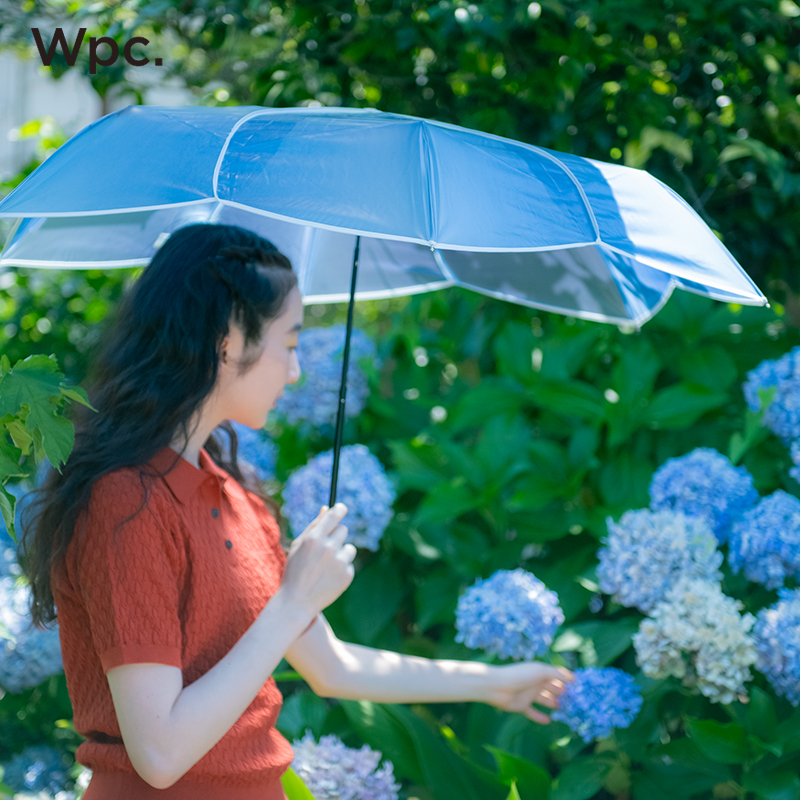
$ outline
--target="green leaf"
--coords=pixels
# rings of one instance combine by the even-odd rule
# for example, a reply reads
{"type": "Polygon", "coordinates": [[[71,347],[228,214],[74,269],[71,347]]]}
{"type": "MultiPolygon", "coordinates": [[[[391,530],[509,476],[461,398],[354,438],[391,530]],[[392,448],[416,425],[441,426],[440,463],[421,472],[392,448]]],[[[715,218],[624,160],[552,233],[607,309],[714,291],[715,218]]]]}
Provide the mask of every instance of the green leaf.
{"type": "Polygon", "coordinates": [[[440,483],[432,493],[427,496],[419,506],[414,519],[416,525],[438,525],[449,522],[466,512],[478,507],[483,503],[473,489],[468,486],[462,475],[447,483],[440,483]]]}
{"type": "Polygon", "coordinates": [[[282,786],[288,800],[315,800],[314,797],[294,770],[290,767],[281,777],[282,786]]]}
{"type": "Polygon", "coordinates": [[[703,720],[687,717],[685,722],[688,735],[702,752],[711,760],[727,764],[742,764],[747,757],[747,736],[743,727],[734,723],[722,723],[712,720],[703,720]]]}
{"type": "Polygon", "coordinates": [[[587,800],[600,791],[612,766],[613,762],[608,756],[586,756],[572,759],[555,780],[550,800],[587,800]]]}
{"type": "Polygon", "coordinates": [[[36,461],[41,461],[45,456],[56,469],[68,458],[74,443],[74,429],[71,422],[57,413],[62,399],[61,383],[63,376],[58,370],[58,366],[54,357],[32,356],[16,364],[0,381],[0,417],[10,414],[16,415],[24,408],[29,409],[25,419],[25,428],[33,436],[36,461]]]}
{"type": "Polygon", "coordinates": [[[642,127],[639,140],[633,140],[627,143],[624,150],[624,162],[626,166],[637,168],[643,168],[656,148],[663,149],[686,164],[690,164],[692,160],[692,142],[671,131],[661,130],[649,125],[642,127]]]}
{"type": "Polygon", "coordinates": [[[0,484],[0,508],[7,530],[9,534],[15,542],[17,541],[15,529],[15,512],[16,498],[8,492],[3,484],[0,484]]]}
{"type": "Polygon", "coordinates": [[[483,745],[494,756],[500,776],[501,781],[516,788],[520,800],[547,800],[550,791],[551,779],[549,773],[529,760],[510,754],[490,745],[483,745]]]}
{"type": "Polygon", "coordinates": [[[519,793],[515,782],[512,782],[510,788],[509,794],[506,800],[525,800],[521,798],[519,793]]]}
{"type": "Polygon", "coordinates": [[[681,383],[665,388],[657,393],[645,412],[644,420],[653,427],[672,429],[681,428],[691,425],[707,412],[725,405],[729,400],[728,393],[716,391],[700,384],[681,383]]]}
{"type": "Polygon", "coordinates": [[[387,625],[397,612],[399,605],[406,593],[406,588],[397,569],[388,562],[376,561],[359,572],[343,597],[344,609],[351,627],[363,644],[371,644],[375,638],[387,625]]]}
{"type": "Polygon", "coordinates": [[[66,387],[62,386],[61,391],[62,395],[73,401],[85,406],[94,411],[96,410],[89,402],[88,396],[83,388],[75,386],[71,387],[66,387]]]}
{"type": "Polygon", "coordinates": [[[785,771],[778,771],[765,774],[744,773],[742,783],[746,789],[755,793],[760,800],[800,800],[800,778],[795,772],[785,771]]]}
{"type": "Polygon", "coordinates": [[[541,407],[565,416],[574,416],[592,422],[601,422],[605,416],[605,400],[602,393],[595,387],[582,381],[572,380],[558,382],[542,381],[534,385],[530,390],[535,404],[541,407]]]}
{"type": "Polygon", "coordinates": [[[585,641],[589,639],[592,643],[592,650],[594,654],[594,665],[600,667],[606,666],[611,663],[631,646],[633,636],[639,628],[639,619],[635,617],[626,617],[619,620],[609,621],[594,621],[578,623],[563,630],[553,646],[555,652],[573,649],[584,652],[586,648],[585,641]],[[565,635],[569,633],[573,637],[570,641],[565,635]]]}
{"type": "Polygon", "coordinates": [[[747,730],[763,742],[768,743],[776,741],[777,718],[773,698],[766,692],[755,685],[749,692],[749,701],[746,707],[746,716],[745,725],[747,730]]]}
{"type": "Polygon", "coordinates": [[[21,455],[28,455],[33,442],[33,437],[25,428],[24,422],[18,418],[14,418],[5,423],[9,434],[16,447],[21,451],[21,455]]]}
{"type": "Polygon", "coordinates": [[[10,477],[25,477],[28,473],[20,464],[20,460],[22,456],[22,450],[12,445],[5,437],[0,428],[0,479],[4,479],[10,477]]]}
{"type": "Polygon", "coordinates": [[[728,390],[736,380],[738,373],[736,365],[733,359],[726,349],[718,345],[712,345],[705,347],[690,350],[683,353],[680,358],[679,365],[682,377],[688,383],[701,384],[711,389],[722,390],[728,390]]]}
{"type": "Polygon", "coordinates": [[[462,579],[450,569],[442,569],[425,576],[415,589],[416,629],[420,632],[424,632],[434,624],[444,622],[452,623],[454,616],[462,579]]]}
{"type": "Polygon", "coordinates": [[[363,701],[340,700],[340,703],[348,720],[359,737],[372,747],[378,750],[393,763],[396,774],[418,784],[424,783],[425,779],[411,737],[403,725],[390,711],[390,706],[363,701]]]}
{"type": "Polygon", "coordinates": [[[301,738],[308,728],[317,737],[321,735],[329,710],[327,703],[311,691],[303,690],[289,696],[283,704],[276,726],[289,739],[301,738]]]}

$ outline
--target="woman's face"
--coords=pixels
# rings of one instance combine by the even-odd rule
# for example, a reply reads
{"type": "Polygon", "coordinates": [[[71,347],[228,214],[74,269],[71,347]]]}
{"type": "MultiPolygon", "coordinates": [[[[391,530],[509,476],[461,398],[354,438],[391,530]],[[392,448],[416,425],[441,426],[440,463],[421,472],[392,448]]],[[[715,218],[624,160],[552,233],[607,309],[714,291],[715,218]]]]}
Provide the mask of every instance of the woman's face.
{"type": "Polygon", "coordinates": [[[295,286],[288,295],[281,314],[266,324],[260,341],[245,348],[243,334],[237,325],[231,325],[222,347],[217,381],[219,410],[225,418],[258,429],[265,425],[268,413],[282,394],[286,384],[297,382],[301,373],[296,351],[298,336],[303,320],[303,304],[299,290],[295,286]],[[248,369],[240,374],[240,364],[256,359],[248,369]]]}

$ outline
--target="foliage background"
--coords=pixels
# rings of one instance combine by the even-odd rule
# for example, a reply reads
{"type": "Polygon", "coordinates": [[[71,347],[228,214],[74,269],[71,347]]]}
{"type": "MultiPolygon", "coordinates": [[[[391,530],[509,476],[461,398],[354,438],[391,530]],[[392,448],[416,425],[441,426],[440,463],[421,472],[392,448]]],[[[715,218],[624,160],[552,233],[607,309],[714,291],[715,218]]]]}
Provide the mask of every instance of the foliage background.
{"type": "MultiPolygon", "coordinates": [[[[594,570],[607,515],[646,505],[650,474],[667,458],[706,445],[728,453],[731,434],[743,429],[744,404],[739,387],[746,371],[800,343],[797,255],[800,222],[800,8],[791,0],[516,2],[367,2],[293,3],[156,0],[92,3],[30,1],[0,8],[0,40],[17,47],[28,44],[29,25],[82,27],[125,41],[134,34],[152,38],[148,56],[164,56],[163,75],[175,74],[206,104],[369,106],[447,121],[590,157],[647,168],[693,204],[771,299],[772,309],[738,308],[679,293],[640,333],[531,311],[457,290],[357,306],[357,324],[377,341],[383,366],[371,374],[372,394],[365,413],[347,425],[346,442],[366,442],[398,482],[396,515],[377,554],[361,553],[355,582],[327,614],[342,639],[432,657],[476,658],[454,640],[453,615],[457,596],[477,576],[522,564],[557,592],[567,618],[552,659],[571,666],[615,664],[637,674],[630,638],[640,616],[599,597],[594,570]]],[[[286,701],[279,725],[289,737],[336,732],[349,744],[371,743],[393,761],[407,796],[438,800],[505,797],[514,778],[521,798],[758,798],[785,800],[800,797],[800,717],[757,676],[747,705],[714,706],[666,681],[641,680],[647,703],[633,727],[604,742],[586,746],[558,723],[543,727],[482,705],[383,706],[322,700],[296,680],[281,682],[286,701]]],[[[135,271],[48,273],[19,269],[0,273],[0,345],[12,362],[33,353],[55,354],[70,380],[81,382],[101,324],[135,271]]],[[[30,744],[48,740],[69,751],[78,745],[62,676],[29,692],[0,698],[0,761],[30,744]]],[[[763,434],[743,456],[761,494],[800,489],[787,475],[789,456],[778,440],[763,434]]],[[[276,427],[279,481],[331,443],[322,433],[276,427]]],[[[89,76],[101,97],[141,101],[155,66],[131,69],[116,65],[89,76]]],[[[755,611],[776,597],[726,573],[724,588],[755,611]]],[[[41,157],[59,143],[57,131],[34,121],[24,133],[41,138],[41,157]]],[[[342,307],[310,307],[309,324],[343,322],[342,307]]],[[[89,74],[83,54],[75,67],[89,74]]],[[[54,75],[69,68],[55,61],[54,75]]]]}

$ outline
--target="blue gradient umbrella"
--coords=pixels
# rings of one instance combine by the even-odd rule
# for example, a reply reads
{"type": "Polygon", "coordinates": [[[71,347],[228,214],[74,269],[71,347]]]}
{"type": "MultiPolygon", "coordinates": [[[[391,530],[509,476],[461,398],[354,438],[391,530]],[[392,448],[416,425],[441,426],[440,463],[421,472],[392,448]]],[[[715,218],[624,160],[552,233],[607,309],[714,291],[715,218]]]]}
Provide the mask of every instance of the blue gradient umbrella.
{"type": "MultiPolygon", "coordinates": [[[[766,299],[711,230],[677,194],[644,171],[569,155],[439,122],[372,110],[240,107],[135,107],[105,116],[73,137],[0,203],[0,217],[18,219],[0,257],[0,265],[64,268],[109,268],[145,264],[174,229],[200,221],[241,225],[269,238],[293,261],[305,303],[350,300],[343,369],[346,376],[354,300],[403,295],[456,285],[519,304],[593,320],[639,326],[656,313],[676,287],[723,301],[764,306],[766,299]]],[[[334,449],[333,504],[343,424],[346,383],[343,379],[334,449]]]]}

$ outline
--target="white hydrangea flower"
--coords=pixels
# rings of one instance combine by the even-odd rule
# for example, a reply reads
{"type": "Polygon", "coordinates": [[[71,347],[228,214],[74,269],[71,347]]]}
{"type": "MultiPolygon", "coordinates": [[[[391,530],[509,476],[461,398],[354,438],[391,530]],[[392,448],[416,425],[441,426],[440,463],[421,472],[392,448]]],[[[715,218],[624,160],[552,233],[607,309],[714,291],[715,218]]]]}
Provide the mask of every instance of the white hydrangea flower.
{"type": "Polygon", "coordinates": [[[685,686],[694,688],[713,702],[729,703],[745,691],[744,683],[752,678],[750,667],[756,662],[757,654],[754,639],[750,634],[756,618],[748,613],[741,615],[742,603],[724,595],[718,583],[689,577],[681,579],[643,621],[633,639],[638,662],[646,675],[656,678],[671,676],[681,679],[685,686]]]}

